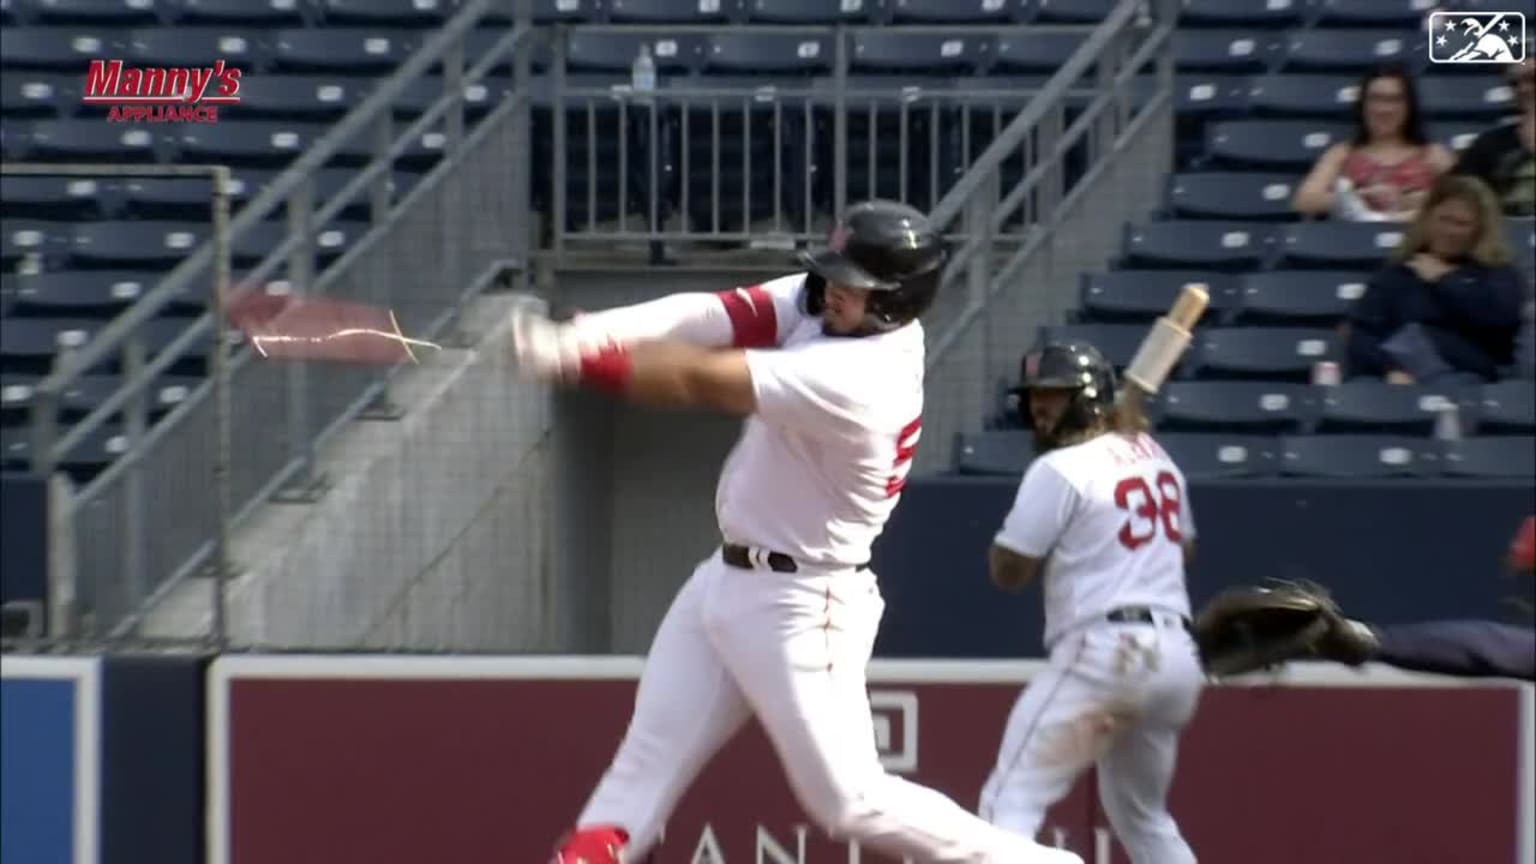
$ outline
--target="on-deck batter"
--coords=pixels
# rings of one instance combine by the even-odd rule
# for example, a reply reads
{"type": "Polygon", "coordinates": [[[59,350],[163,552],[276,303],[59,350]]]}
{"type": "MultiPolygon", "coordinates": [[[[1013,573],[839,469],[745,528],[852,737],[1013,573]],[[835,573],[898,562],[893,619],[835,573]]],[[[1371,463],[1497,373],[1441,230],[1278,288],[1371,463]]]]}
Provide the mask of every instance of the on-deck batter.
{"type": "Polygon", "coordinates": [[[1097,763],[1100,800],[1117,836],[1135,864],[1181,864],[1195,860],[1166,807],[1180,733],[1195,712],[1204,679],[1196,645],[1188,631],[1190,607],[1183,570],[1196,533],[1181,471],[1149,434],[1114,432],[1115,370],[1090,344],[1052,344],[1026,357],[1019,394],[1022,416],[1034,429],[1037,452],[991,550],[992,580],[1005,589],[1019,590],[1043,571],[1047,669],[1023,691],[1010,714],[995,767],[981,794],[981,815],[999,826],[1034,836],[1048,807],[1066,795],[1083,769],[1097,763]]]}
{"type": "Polygon", "coordinates": [[[721,473],[715,503],[723,545],[699,565],[675,599],[656,634],[638,688],[633,718],[617,753],[555,857],[564,864],[633,861],[646,854],[675,804],[707,760],[755,713],[768,733],[802,808],[834,836],[856,839],[867,848],[924,862],[1080,862],[1078,856],[1042,846],[986,823],[935,791],[886,773],[879,761],[864,676],[884,606],[869,565],[871,547],[898,500],[921,432],[925,338],[917,319],[935,297],[945,256],[940,240],[923,215],[904,204],[869,202],[850,208],[825,248],[802,256],[808,272],[718,294],[685,294],[581,317],[566,325],[522,312],[514,323],[519,364],[548,379],[594,386],[649,404],[701,406],[748,418],[721,473]]]}

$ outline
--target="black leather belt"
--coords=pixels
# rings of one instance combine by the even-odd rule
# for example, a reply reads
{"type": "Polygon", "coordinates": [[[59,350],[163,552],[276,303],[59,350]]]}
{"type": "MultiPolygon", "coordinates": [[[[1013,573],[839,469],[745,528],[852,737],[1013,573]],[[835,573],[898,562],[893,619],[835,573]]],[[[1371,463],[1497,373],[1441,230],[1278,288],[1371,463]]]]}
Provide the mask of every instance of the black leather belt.
{"type": "MultiPolygon", "coordinates": [[[[1153,625],[1158,624],[1158,616],[1152,609],[1142,606],[1133,606],[1129,607],[1121,607],[1110,611],[1104,617],[1109,621],[1115,623],[1137,623],[1153,625]]],[[[1191,624],[1188,618],[1181,616],[1179,619],[1186,630],[1190,630],[1191,624]]]]}
{"type": "MultiPolygon", "coordinates": [[[[754,569],[750,547],[727,543],[722,545],[722,559],[725,564],[740,569],[754,569]]],[[[769,551],[765,557],[765,562],[771,571],[783,573],[796,573],[799,568],[795,559],[787,554],[769,551]]],[[[857,570],[866,570],[870,565],[866,562],[853,568],[857,570]]]]}

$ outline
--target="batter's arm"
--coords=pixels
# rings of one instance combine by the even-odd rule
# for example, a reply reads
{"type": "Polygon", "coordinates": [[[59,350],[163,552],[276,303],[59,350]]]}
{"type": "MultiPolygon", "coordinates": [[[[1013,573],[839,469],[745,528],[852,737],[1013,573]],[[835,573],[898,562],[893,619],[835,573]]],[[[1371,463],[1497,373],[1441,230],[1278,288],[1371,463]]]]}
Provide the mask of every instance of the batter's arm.
{"type": "Polygon", "coordinates": [[[1021,554],[1002,546],[994,544],[989,551],[989,571],[992,583],[1000,589],[1016,593],[1021,591],[1037,580],[1045,559],[1021,554]]]}
{"type": "Polygon", "coordinates": [[[579,315],[571,323],[584,342],[614,341],[628,347],[645,341],[678,341],[705,348],[767,348],[779,345],[795,319],[800,278],[791,277],[713,293],[695,292],[679,293],[636,304],[579,315]]]}
{"type": "Polygon", "coordinates": [[[583,384],[608,391],[639,404],[658,407],[701,408],[735,416],[747,416],[756,409],[756,400],[750,372],[744,352],[739,350],[713,350],[677,341],[649,341],[627,348],[612,346],[582,360],[580,379],[583,384]]]}

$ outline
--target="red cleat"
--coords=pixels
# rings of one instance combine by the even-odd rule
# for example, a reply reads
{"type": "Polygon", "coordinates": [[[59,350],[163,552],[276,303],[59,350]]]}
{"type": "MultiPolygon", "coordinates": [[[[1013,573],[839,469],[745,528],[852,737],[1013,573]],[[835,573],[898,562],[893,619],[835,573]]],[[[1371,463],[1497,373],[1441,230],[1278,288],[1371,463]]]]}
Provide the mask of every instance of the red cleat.
{"type": "Polygon", "coordinates": [[[577,829],[560,843],[551,864],[620,864],[620,854],[629,840],[629,834],[622,828],[611,825],[595,825],[577,829]]]}

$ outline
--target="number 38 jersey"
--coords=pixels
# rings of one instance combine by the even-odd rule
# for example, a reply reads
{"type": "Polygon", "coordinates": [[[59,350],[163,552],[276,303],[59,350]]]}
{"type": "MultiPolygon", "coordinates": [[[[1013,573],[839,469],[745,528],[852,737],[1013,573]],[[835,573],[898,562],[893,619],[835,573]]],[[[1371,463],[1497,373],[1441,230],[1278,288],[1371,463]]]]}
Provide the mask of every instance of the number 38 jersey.
{"type": "Polygon", "coordinates": [[[1046,559],[1044,570],[1045,644],[1049,649],[1061,636],[1122,606],[1144,606],[1188,617],[1190,609],[1181,544],[1194,539],[1195,529],[1182,472],[1150,435],[1103,434],[1079,444],[1051,451],[1034,460],[1023,478],[1014,503],[994,543],[1024,556],[1046,559]]]}

